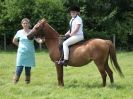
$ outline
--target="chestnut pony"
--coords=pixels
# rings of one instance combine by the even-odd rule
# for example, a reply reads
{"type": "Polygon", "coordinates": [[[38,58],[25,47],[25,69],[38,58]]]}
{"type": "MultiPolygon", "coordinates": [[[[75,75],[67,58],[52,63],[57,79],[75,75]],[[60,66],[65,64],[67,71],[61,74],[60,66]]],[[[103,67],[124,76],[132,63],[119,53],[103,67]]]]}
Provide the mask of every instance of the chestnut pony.
{"type": "MultiPolygon", "coordinates": [[[[106,86],[106,79],[107,73],[110,78],[111,83],[115,82],[114,81],[113,77],[113,73],[108,64],[108,59],[110,55],[111,64],[112,62],[113,64],[113,65],[120,75],[121,77],[125,77],[124,76],[119,65],[117,61],[115,48],[111,41],[110,40],[96,39],[92,39],[85,42],[81,44],[76,44],[70,47],[70,52],[68,65],[70,66],[79,67],[83,66],[87,64],[92,61],[95,63],[101,75],[103,82],[103,86],[106,86]]],[[[32,39],[36,36],[40,34],[43,35],[45,39],[45,43],[48,49],[51,60],[55,63],[56,68],[57,72],[58,85],[60,86],[64,86],[63,73],[63,66],[58,65],[57,61],[60,60],[61,54],[61,53],[59,49],[59,33],[52,28],[46,21],[47,20],[43,19],[36,24],[28,35],[27,34],[28,39],[32,39]]]]}

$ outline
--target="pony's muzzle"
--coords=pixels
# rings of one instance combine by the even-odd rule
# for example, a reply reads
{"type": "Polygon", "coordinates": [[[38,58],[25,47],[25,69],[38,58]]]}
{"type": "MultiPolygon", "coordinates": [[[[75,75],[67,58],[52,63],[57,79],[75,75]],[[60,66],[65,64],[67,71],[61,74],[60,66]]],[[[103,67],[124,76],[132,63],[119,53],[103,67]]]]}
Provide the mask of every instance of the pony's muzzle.
{"type": "Polygon", "coordinates": [[[31,40],[35,37],[33,36],[31,36],[27,35],[27,37],[30,41],[31,40]]]}
{"type": "Polygon", "coordinates": [[[28,39],[31,40],[34,38],[34,33],[32,29],[27,36],[28,39]]]}

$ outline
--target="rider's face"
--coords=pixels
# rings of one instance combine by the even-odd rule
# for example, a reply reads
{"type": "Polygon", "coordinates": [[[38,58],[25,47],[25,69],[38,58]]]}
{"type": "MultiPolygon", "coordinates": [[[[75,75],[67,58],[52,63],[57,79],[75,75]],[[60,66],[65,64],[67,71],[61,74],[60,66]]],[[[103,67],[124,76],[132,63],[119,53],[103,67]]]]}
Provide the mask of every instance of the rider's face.
{"type": "Polygon", "coordinates": [[[70,11],[70,14],[72,18],[76,17],[78,14],[78,12],[76,11],[70,11]]]}

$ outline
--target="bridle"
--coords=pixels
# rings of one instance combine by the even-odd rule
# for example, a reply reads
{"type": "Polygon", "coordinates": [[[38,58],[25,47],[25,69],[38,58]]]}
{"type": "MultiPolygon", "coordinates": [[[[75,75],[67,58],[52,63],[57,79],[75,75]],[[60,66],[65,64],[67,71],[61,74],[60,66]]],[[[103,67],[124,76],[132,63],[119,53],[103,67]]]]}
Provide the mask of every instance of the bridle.
{"type": "MultiPolygon", "coordinates": [[[[59,36],[55,37],[47,37],[45,32],[45,28],[42,28],[38,31],[39,32],[34,34],[35,36],[36,37],[40,35],[44,35],[43,36],[42,38],[49,39],[60,39],[60,35],[58,33],[57,35],[59,36]]],[[[43,27],[46,23],[49,24],[47,22],[43,22],[42,25],[43,27]]],[[[50,27],[52,28],[51,25],[50,27]]]]}

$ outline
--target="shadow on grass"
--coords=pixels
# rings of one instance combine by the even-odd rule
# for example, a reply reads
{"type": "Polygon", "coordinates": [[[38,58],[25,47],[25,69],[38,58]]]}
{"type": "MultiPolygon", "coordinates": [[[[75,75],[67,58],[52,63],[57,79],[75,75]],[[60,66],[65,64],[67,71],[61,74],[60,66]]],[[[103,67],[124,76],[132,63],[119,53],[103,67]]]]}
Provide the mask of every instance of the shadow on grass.
{"type": "Polygon", "coordinates": [[[112,84],[108,86],[109,88],[113,89],[122,90],[120,89],[125,89],[127,86],[124,85],[112,84]]]}
{"type": "Polygon", "coordinates": [[[76,83],[68,84],[70,85],[65,85],[64,88],[86,88],[91,89],[104,88],[116,89],[119,90],[127,88],[126,87],[125,85],[111,84],[104,86],[106,87],[101,86],[103,85],[97,82],[96,83],[90,84],[76,83]]]}

